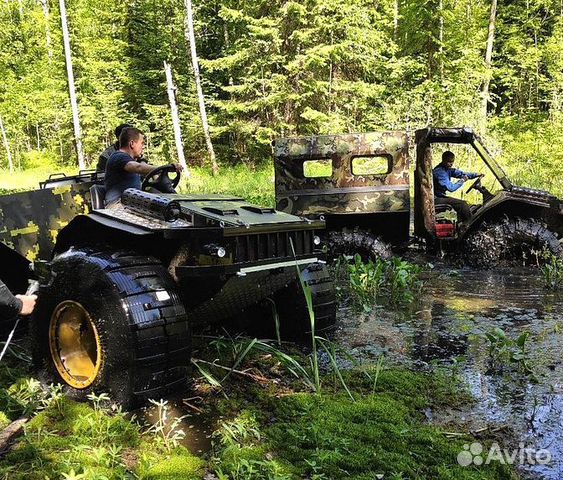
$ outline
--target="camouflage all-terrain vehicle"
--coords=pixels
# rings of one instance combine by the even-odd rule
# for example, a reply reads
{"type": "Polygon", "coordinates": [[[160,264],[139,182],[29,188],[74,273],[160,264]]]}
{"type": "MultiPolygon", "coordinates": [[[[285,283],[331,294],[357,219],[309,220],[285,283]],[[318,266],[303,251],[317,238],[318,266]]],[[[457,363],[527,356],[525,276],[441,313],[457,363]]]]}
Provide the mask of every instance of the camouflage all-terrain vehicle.
{"type": "Polygon", "coordinates": [[[479,266],[494,266],[506,260],[536,258],[535,253],[546,251],[561,256],[563,252],[558,239],[563,232],[563,203],[550,193],[514,185],[490,154],[476,134],[470,128],[426,128],[415,131],[416,161],[414,180],[414,199],[411,201],[411,184],[409,172],[409,147],[406,132],[374,132],[358,134],[286,138],[275,141],[276,206],[279,210],[313,219],[320,218],[326,221],[329,247],[333,255],[359,253],[364,257],[384,257],[390,253],[389,246],[398,247],[406,245],[412,238],[410,234],[410,217],[414,213],[414,237],[424,240],[432,250],[457,252],[471,264],[479,266]],[[473,217],[468,222],[458,222],[454,211],[447,205],[435,206],[432,169],[435,162],[432,153],[434,144],[464,144],[472,147],[473,155],[494,178],[499,190],[492,194],[478,178],[467,185],[466,192],[477,189],[482,195],[483,204],[472,206],[473,217]]]}
{"type": "MultiPolygon", "coordinates": [[[[307,306],[297,275],[297,264],[311,289],[317,328],[329,327],[335,320],[335,300],[332,282],[321,259],[318,231],[324,229],[324,223],[253,205],[236,196],[159,194],[130,189],[123,193],[121,205],[111,209],[101,208],[102,179],[90,171],[73,177],[56,177],[42,183],[40,190],[0,196],[0,256],[0,275],[15,292],[25,290],[30,265],[42,270],[38,302],[30,325],[34,360],[45,380],[63,384],[68,391],[81,398],[91,392],[109,391],[112,398],[129,407],[146,397],[160,397],[186,383],[191,349],[191,327],[236,317],[267,324],[273,319],[251,317],[250,310],[267,298],[276,305],[282,335],[294,336],[311,329],[307,306]]],[[[159,178],[168,178],[167,167],[158,170],[159,178]]]]}

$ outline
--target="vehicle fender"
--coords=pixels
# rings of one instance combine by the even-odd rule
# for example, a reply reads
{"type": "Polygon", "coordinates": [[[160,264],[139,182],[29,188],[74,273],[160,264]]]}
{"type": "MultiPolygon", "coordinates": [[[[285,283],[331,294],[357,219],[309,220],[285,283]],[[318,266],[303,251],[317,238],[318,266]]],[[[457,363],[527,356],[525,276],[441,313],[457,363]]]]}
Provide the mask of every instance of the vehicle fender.
{"type": "Polygon", "coordinates": [[[134,239],[140,237],[147,237],[155,234],[153,232],[100,215],[91,214],[77,216],[59,232],[56,244],[53,251],[54,255],[65,251],[74,246],[88,244],[111,244],[118,245],[123,244],[131,246],[130,242],[134,239]]]}
{"type": "Polygon", "coordinates": [[[549,204],[542,202],[516,198],[508,196],[502,196],[493,199],[476,213],[473,217],[463,233],[462,239],[479,228],[485,222],[492,222],[497,221],[504,217],[535,218],[546,223],[551,227],[555,228],[554,221],[555,223],[549,204]]]}

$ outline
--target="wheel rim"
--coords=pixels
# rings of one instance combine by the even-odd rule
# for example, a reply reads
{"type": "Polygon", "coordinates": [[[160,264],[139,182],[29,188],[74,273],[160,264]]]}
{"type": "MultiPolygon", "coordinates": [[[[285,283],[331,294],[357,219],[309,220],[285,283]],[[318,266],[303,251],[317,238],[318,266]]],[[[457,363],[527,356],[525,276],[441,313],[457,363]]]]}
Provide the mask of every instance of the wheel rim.
{"type": "Polygon", "coordinates": [[[56,307],[51,317],[49,332],[49,341],[52,359],[60,376],[71,386],[78,389],[84,389],[91,385],[97,377],[102,363],[102,352],[100,338],[96,327],[86,309],[79,303],[72,301],[64,301],[56,307]]]}

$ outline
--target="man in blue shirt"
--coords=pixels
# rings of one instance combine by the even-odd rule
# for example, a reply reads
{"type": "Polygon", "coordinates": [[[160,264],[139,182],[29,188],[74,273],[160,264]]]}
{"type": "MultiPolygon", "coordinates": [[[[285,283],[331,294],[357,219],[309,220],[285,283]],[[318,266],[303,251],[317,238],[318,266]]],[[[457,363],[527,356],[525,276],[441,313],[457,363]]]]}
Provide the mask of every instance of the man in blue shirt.
{"type": "MultiPolygon", "coordinates": [[[[131,128],[125,128],[121,133],[119,141],[120,148],[111,155],[106,165],[105,176],[105,182],[106,194],[105,199],[106,207],[111,207],[119,202],[122,194],[126,189],[130,188],[141,189],[141,177],[146,175],[153,171],[156,167],[150,164],[139,162],[138,159],[142,157],[145,145],[144,136],[141,131],[133,127],[131,128]]],[[[181,165],[175,164],[176,170],[181,172],[182,168],[181,165]]]]}
{"type": "Polygon", "coordinates": [[[435,205],[450,205],[457,212],[459,221],[463,222],[469,220],[472,215],[469,205],[465,201],[447,196],[447,192],[454,192],[463,186],[466,180],[484,176],[481,174],[464,172],[460,170],[453,168],[455,157],[454,153],[450,151],[445,151],[442,156],[442,162],[433,169],[433,176],[435,201],[435,205]],[[452,182],[452,178],[461,179],[457,182],[452,182]]]}

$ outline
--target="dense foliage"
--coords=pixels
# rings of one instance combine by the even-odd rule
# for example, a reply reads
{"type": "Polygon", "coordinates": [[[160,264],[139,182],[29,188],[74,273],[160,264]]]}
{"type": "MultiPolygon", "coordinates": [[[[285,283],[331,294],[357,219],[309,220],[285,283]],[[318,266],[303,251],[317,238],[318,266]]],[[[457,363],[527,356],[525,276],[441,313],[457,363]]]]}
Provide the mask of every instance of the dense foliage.
{"type": "MultiPolygon", "coordinates": [[[[373,130],[379,128],[415,128],[429,124],[472,125],[493,138],[495,149],[513,158],[513,172],[533,177],[554,169],[563,144],[563,11],[560,0],[499,0],[494,24],[490,24],[491,0],[339,0],[267,1],[198,0],[194,2],[198,48],[213,140],[222,163],[256,163],[271,156],[271,141],[279,135],[373,130]],[[485,55],[489,26],[495,34],[491,67],[486,66],[485,55]],[[487,112],[483,109],[483,97],[489,98],[487,112]],[[484,79],[492,79],[488,95],[484,79]],[[532,158],[537,172],[530,171],[532,158]]],[[[173,134],[167,99],[163,60],[171,61],[178,89],[178,100],[188,162],[200,163],[206,155],[184,27],[183,0],[132,0],[122,3],[105,0],[67,0],[67,7],[79,105],[87,160],[91,165],[104,145],[112,140],[112,129],[123,120],[137,123],[149,133],[149,154],[167,161],[174,156],[173,134]]],[[[76,164],[58,4],[51,0],[7,0],[0,5],[0,111],[16,166],[26,167],[41,163],[76,164]]],[[[6,166],[7,156],[4,147],[0,148],[0,167],[6,166]]]]}

